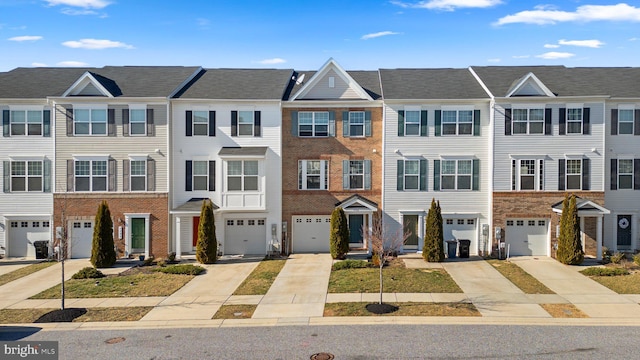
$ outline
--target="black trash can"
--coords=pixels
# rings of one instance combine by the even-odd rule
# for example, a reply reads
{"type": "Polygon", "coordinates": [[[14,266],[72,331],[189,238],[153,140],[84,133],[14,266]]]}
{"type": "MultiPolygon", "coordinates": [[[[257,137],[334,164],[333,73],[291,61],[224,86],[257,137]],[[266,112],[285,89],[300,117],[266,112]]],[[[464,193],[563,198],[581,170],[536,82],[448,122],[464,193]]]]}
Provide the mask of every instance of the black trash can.
{"type": "Polygon", "coordinates": [[[456,240],[448,240],[446,241],[447,245],[447,257],[451,259],[456,258],[457,247],[458,243],[456,240]]]}
{"type": "Polygon", "coordinates": [[[33,243],[35,248],[36,259],[47,259],[48,257],[48,241],[36,241],[33,243]]]}
{"type": "Polygon", "coordinates": [[[470,248],[471,241],[467,239],[460,239],[459,242],[459,257],[462,258],[469,258],[470,248]]]}

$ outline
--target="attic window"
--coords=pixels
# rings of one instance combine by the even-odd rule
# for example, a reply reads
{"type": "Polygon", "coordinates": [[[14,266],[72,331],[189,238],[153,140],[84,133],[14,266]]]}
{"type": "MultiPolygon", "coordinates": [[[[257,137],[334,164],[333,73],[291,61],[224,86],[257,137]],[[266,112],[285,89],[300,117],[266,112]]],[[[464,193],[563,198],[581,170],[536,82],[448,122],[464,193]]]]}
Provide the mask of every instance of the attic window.
{"type": "Polygon", "coordinates": [[[329,88],[334,88],[335,86],[335,77],[332,76],[328,78],[329,86],[329,88]]]}

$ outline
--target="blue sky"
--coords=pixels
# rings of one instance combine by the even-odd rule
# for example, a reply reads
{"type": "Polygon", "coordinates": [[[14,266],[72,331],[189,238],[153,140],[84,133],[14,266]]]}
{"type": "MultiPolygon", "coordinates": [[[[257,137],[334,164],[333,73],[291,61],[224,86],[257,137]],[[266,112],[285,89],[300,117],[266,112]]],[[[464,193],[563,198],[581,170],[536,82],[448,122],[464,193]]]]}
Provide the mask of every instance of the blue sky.
{"type": "Polygon", "coordinates": [[[497,65],[635,66],[640,66],[640,1],[572,0],[546,0],[534,1],[512,0],[328,0],[320,1],[238,0],[234,1],[206,0],[173,1],[163,0],[0,0],[0,72],[17,67],[51,66],[160,65],[197,65],[209,67],[318,69],[331,56],[348,70],[387,68],[434,68],[497,65]]]}

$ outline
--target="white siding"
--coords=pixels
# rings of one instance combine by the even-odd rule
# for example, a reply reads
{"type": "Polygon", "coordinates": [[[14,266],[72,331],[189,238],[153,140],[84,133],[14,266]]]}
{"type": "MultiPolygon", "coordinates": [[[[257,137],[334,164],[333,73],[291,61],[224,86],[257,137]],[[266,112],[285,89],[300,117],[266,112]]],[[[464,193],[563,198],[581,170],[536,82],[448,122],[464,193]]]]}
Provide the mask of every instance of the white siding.
{"type": "Polygon", "coordinates": [[[350,87],[348,83],[341,78],[334,69],[330,69],[324,76],[320,77],[314,85],[301,99],[360,99],[361,97],[350,87]],[[334,87],[329,87],[329,78],[334,77],[334,87]]]}

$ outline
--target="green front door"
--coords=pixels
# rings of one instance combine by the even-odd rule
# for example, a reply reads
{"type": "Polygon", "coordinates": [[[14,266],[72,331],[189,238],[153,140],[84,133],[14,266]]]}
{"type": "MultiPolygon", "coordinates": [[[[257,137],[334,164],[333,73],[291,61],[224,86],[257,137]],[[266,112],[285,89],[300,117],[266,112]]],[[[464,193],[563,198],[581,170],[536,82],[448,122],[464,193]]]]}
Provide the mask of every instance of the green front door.
{"type": "Polygon", "coordinates": [[[364,215],[358,214],[351,214],[348,219],[350,235],[350,239],[349,244],[363,244],[362,227],[364,223],[364,215]]]}
{"type": "Polygon", "coordinates": [[[144,250],[145,246],[145,218],[131,218],[131,247],[133,251],[138,250],[144,250]]]}

